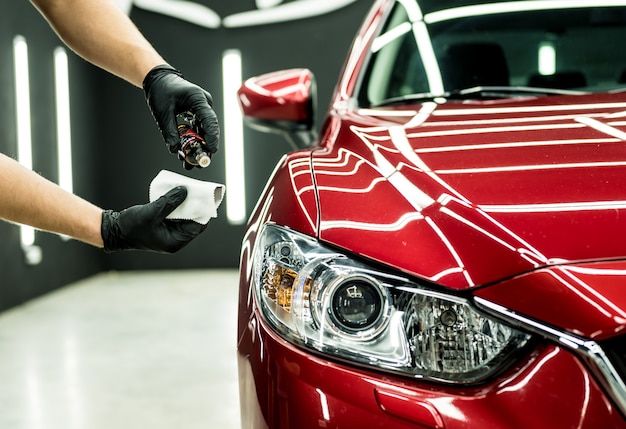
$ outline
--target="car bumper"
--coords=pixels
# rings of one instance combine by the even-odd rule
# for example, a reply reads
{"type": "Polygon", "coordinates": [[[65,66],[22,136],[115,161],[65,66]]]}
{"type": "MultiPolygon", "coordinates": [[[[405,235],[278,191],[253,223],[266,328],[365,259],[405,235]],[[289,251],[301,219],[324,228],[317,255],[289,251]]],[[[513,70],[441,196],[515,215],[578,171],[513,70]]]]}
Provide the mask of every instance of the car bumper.
{"type": "Polygon", "coordinates": [[[278,336],[254,313],[242,333],[239,343],[239,378],[243,428],[299,429],[320,428],[354,429],[395,428],[535,428],[626,428],[626,422],[581,361],[567,350],[552,344],[537,344],[534,350],[521,357],[519,362],[495,379],[479,386],[467,387],[442,386],[402,377],[373,372],[326,360],[296,347],[278,336]]]}

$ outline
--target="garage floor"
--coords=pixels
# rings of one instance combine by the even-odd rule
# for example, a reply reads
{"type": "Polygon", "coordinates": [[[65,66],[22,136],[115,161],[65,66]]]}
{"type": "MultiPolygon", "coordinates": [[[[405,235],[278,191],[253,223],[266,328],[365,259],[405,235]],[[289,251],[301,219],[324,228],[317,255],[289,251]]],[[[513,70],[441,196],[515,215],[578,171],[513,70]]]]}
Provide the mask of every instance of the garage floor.
{"type": "Polygon", "coordinates": [[[239,428],[236,372],[236,313],[237,275],[235,271],[184,271],[180,272],[156,272],[100,275],[73,285],[0,315],[0,428],[15,429],[124,429],[148,428],[152,429],[239,428]]]}

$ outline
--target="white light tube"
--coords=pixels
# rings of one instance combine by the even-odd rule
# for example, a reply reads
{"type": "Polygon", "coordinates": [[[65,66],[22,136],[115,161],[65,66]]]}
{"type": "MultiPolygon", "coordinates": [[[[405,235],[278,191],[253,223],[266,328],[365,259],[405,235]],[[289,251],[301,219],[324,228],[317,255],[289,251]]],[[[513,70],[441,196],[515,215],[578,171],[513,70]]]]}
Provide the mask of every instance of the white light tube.
{"type": "Polygon", "coordinates": [[[256,0],[256,5],[258,9],[264,9],[273,7],[278,5],[283,2],[281,1],[283,0],[256,0]]]}
{"type": "MultiPolygon", "coordinates": [[[[13,40],[14,69],[15,89],[16,125],[18,152],[18,161],[25,167],[32,170],[31,120],[29,80],[28,51],[27,42],[23,36],[18,35],[13,40]]],[[[35,240],[35,229],[29,226],[22,225],[20,228],[20,239],[23,250],[33,247],[35,240]]]]}
{"type": "Polygon", "coordinates": [[[426,24],[422,21],[418,21],[413,24],[413,32],[427,77],[430,93],[439,95],[444,93],[444,89],[441,71],[434,51],[432,43],[426,24]]]}
{"type": "Polygon", "coordinates": [[[541,75],[551,75],[555,74],[556,70],[556,52],[553,42],[543,42],[539,45],[538,56],[538,70],[541,75]]]}
{"type": "Polygon", "coordinates": [[[626,6],[626,0],[543,0],[539,1],[535,0],[527,0],[523,1],[517,1],[493,3],[480,4],[444,9],[424,15],[425,23],[430,24],[455,19],[476,16],[504,13],[547,10],[583,8],[602,7],[613,7],[626,6]]]}
{"type": "Polygon", "coordinates": [[[57,144],[58,168],[58,182],[61,188],[73,194],[73,175],[72,158],[71,135],[69,82],[68,71],[68,57],[65,49],[61,47],[57,47],[54,52],[55,89],[56,103],[57,144]]]}
{"type": "Polygon", "coordinates": [[[224,140],[226,183],[226,204],[227,218],[231,224],[243,224],[246,220],[246,201],[245,186],[243,120],[236,94],[242,83],[242,65],[241,54],[239,50],[232,49],[224,52],[222,61],[223,73],[224,127],[224,140]]]}
{"type": "MultiPolygon", "coordinates": [[[[278,1],[262,0],[264,4],[276,3],[275,7],[269,7],[237,13],[225,17],[222,21],[223,26],[227,28],[234,28],[286,22],[323,15],[345,7],[357,1],[358,0],[300,0],[282,4],[278,1]]],[[[156,0],[140,0],[143,2],[153,2],[156,0]]],[[[178,0],[171,3],[181,3],[178,0]]]]}

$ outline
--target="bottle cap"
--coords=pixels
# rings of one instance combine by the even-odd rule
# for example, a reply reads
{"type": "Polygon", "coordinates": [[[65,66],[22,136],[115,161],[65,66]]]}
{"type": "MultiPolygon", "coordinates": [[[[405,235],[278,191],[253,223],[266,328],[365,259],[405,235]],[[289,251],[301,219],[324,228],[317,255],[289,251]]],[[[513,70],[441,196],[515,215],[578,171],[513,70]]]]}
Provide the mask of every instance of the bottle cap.
{"type": "Polygon", "coordinates": [[[198,164],[201,168],[205,168],[209,166],[211,162],[211,159],[207,154],[203,153],[202,155],[198,156],[197,160],[198,164]]]}

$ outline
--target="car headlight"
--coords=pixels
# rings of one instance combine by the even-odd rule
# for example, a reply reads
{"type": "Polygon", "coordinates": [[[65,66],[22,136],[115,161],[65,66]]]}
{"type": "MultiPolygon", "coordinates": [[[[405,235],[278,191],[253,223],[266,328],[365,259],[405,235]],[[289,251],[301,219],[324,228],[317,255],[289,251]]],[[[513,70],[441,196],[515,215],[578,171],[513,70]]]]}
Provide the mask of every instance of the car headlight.
{"type": "Polygon", "coordinates": [[[510,361],[511,354],[525,345],[531,339],[528,335],[476,311],[466,299],[429,290],[402,277],[379,271],[319,244],[317,240],[274,225],[266,225],[256,243],[254,259],[254,286],[258,302],[264,316],[274,329],[289,341],[327,355],[384,370],[450,383],[475,383],[494,373],[510,361]]]}

